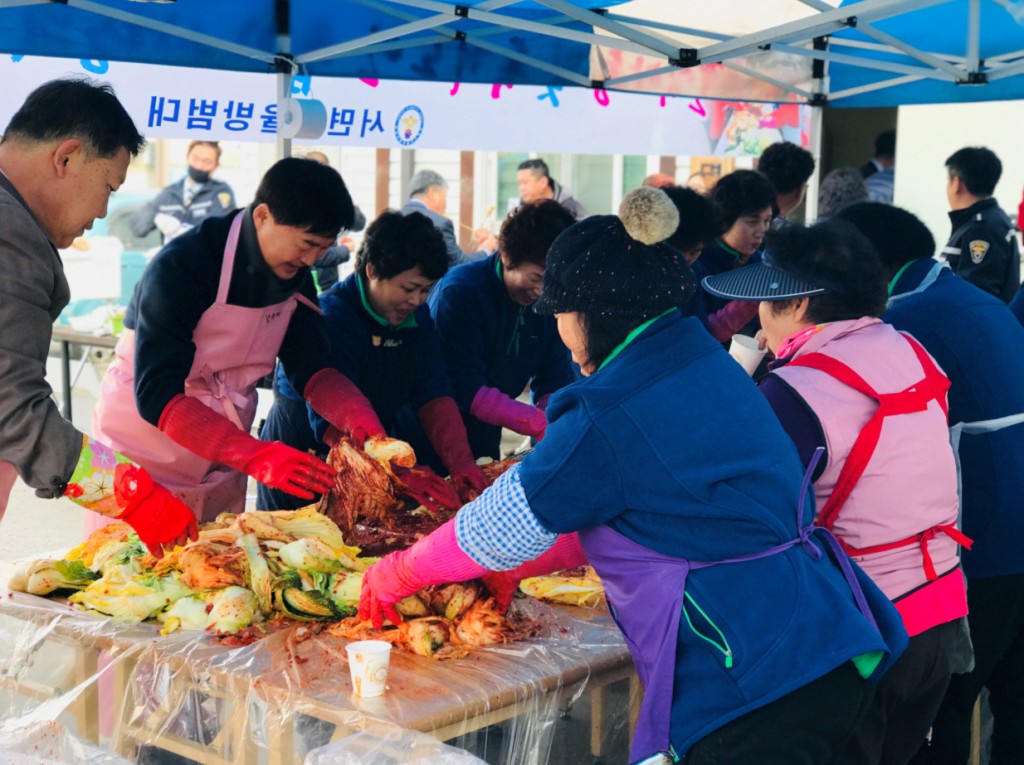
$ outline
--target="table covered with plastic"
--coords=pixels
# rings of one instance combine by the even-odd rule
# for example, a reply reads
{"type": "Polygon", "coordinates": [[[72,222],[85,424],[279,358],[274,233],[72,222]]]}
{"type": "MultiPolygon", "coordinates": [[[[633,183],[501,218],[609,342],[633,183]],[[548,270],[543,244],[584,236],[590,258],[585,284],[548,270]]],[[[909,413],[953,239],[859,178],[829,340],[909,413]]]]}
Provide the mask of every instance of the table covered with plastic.
{"type": "Polygon", "coordinates": [[[85,762],[144,761],[139,749],[159,748],[201,763],[380,763],[413,761],[407,754],[417,748],[427,753],[414,761],[460,765],[481,761],[518,765],[557,762],[588,761],[603,754],[625,761],[632,710],[636,709],[639,693],[629,652],[606,610],[548,606],[532,599],[517,600],[512,606],[540,624],[535,637],[477,650],[460,659],[442,662],[393,650],[385,695],[373,699],[353,696],[344,640],[301,622],[244,647],[226,647],[202,631],[159,634],[159,624],[126,624],[71,608],[66,602],[17,593],[0,596],[0,754],[5,736],[23,737],[19,745],[31,751],[32,737],[57,725],[63,739],[90,753],[85,762]],[[462,747],[484,754],[482,761],[462,747]]]}

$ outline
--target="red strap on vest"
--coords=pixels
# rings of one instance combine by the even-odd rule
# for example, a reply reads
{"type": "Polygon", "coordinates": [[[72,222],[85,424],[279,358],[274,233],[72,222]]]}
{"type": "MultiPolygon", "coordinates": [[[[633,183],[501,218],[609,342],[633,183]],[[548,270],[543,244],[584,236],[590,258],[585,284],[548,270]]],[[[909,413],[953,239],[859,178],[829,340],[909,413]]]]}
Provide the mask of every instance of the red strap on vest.
{"type": "MultiPolygon", "coordinates": [[[[924,372],[924,377],[912,386],[896,393],[879,394],[864,379],[845,364],[822,353],[810,353],[790,361],[788,365],[816,369],[876,401],[879,406],[855,440],[831,495],[819,514],[816,523],[832,531],[839,514],[872,458],[878,443],[884,419],[889,416],[925,411],[931,401],[937,401],[948,418],[947,392],[951,384],[916,340],[907,335],[903,335],[913,349],[924,372]]],[[[968,547],[970,541],[951,525],[939,525],[906,539],[866,548],[854,548],[840,539],[840,543],[848,553],[862,555],[920,543],[924,560],[924,567],[929,580],[937,578],[927,547],[927,542],[941,531],[968,547]]]]}

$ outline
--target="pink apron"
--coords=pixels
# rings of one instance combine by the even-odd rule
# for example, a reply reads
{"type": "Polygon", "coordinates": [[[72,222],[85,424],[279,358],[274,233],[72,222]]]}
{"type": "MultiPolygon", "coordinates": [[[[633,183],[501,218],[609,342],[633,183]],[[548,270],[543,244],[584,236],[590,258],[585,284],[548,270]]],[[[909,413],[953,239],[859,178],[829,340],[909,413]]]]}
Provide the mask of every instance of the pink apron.
{"type": "MultiPolygon", "coordinates": [[[[254,420],[257,402],[256,383],[271,372],[298,300],[320,311],[302,295],[295,295],[280,303],[260,308],[249,308],[226,304],[243,214],[239,211],[231,225],[226,245],[216,300],[201,317],[192,337],[196,350],[193,364],[184,386],[185,395],[195,397],[248,433],[254,420]]],[[[93,420],[93,436],[148,469],[155,480],[184,501],[202,522],[211,520],[222,511],[240,512],[244,506],[247,475],[202,458],[172,440],[140,416],[135,402],[134,379],[135,340],[133,331],[125,330],[116,348],[116,357],[105,375],[93,420]]],[[[110,520],[89,512],[86,521],[86,535],[110,520]]]]}

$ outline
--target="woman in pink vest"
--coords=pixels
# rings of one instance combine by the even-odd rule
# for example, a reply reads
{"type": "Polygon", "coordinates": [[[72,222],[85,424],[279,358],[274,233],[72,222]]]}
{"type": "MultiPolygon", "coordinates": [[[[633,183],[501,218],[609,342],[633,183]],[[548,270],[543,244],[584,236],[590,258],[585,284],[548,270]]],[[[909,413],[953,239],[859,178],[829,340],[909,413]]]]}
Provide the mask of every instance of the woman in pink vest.
{"type": "Polygon", "coordinates": [[[763,339],[777,359],[760,387],[808,466],[818,459],[814,482],[818,508],[816,523],[832,530],[844,548],[895,604],[911,638],[910,647],[883,679],[839,763],[907,763],[927,735],[953,670],[957,649],[967,605],[957,545],[970,543],[957,529],[958,506],[956,469],[947,429],[947,379],[918,341],[879,321],[887,300],[885,273],[870,243],[846,222],[832,221],[809,228],[793,227],[774,235],[762,263],[705,279],[705,289],[727,299],[758,300],[763,339]]]}

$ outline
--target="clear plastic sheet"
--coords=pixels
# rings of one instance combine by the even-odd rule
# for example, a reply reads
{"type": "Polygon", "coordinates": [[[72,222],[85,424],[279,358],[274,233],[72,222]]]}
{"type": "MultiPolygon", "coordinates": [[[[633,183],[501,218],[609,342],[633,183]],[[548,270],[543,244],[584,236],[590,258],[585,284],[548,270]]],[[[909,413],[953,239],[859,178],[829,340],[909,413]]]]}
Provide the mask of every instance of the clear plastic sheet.
{"type": "MultiPolygon", "coordinates": [[[[66,765],[70,763],[80,763],[84,765],[127,765],[128,761],[95,745],[84,742],[58,723],[52,721],[6,720],[0,730],[0,764],[5,765],[66,765]]],[[[324,760],[325,765],[332,760],[324,760]]]]}
{"type": "Polygon", "coordinates": [[[537,637],[474,651],[462,659],[443,662],[393,651],[386,694],[378,698],[353,698],[344,640],[301,623],[247,646],[233,649],[219,644],[205,633],[182,631],[161,637],[158,624],[126,624],[72,609],[64,602],[11,592],[0,598],[0,641],[6,647],[0,662],[0,726],[55,720],[82,742],[100,742],[106,749],[134,761],[140,747],[155,747],[203,763],[300,763],[311,751],[325,756],[344,740],[352,750],[334,749],[353,757],[360,741],[351,736],[383,723],[408,732],[419,731],[481,753],[487,762],[517,765],[572,762],[579,751],[581,762],[614,751],[611,759],[625,761],[630,709],[636,703],[635,676],[628,651],[606,611],[550,606],[531,599],[517,600],[513,606],[541,624],[537,637]]]}
{"type": "Polygon", "coordinates": [[[428,734],[403,730],[395,726],[377,725],[340,741],[312,751],[305,758],[304,765],[416,765],[486,765],[485,761],[462,750],[442,743],[428,734]]]}

